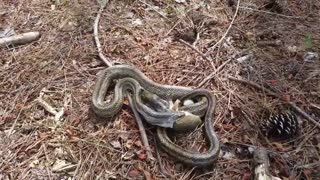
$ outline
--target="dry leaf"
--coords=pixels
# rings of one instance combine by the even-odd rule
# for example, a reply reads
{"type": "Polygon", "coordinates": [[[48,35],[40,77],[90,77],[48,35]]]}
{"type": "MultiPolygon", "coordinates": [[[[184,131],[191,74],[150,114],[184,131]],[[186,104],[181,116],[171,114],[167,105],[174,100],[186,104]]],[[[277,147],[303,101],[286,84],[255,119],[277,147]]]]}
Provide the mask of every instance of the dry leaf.
{"type": "Polygon", "coordinates": [[[132,149],[132,146],[133,142],[130,138],[126,143],[125,146],[126,148],[131,149],[132,149]]]}
{"type": "Polygon", "coordinates": [[[133,168],[130,172],[129,170],[128,176],[132,178],[134,178],[140,175],[140,172],[138,170],[134,169],[133,168]]]}
{"type": "Polygon", "coordinates": [[[120,137],[123,141],[127,141],[129,137],[129,134],[127,133],[120,133],[119,135],[119,139],[120,137]]]}
{"type": "Polygon", "coordinates": [[[113,124],[113,127],[116,129],[123,129],[121,128],[122,126],[122,122],[119,118],[118,120],[115,120],[113,124]]]}
{"type": "Polygon", "coordinates": [[[142,142],[139,140],[135,141],[134,143],[136,146],[141,148],[142,146],[142,142]]]}

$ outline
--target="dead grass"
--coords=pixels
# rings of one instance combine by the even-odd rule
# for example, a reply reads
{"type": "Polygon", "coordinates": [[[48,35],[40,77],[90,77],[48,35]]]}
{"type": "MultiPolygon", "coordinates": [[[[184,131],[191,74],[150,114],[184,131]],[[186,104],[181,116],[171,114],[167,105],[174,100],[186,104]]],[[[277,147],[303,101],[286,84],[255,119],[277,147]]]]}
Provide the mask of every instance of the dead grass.
{"type": "MultiPolygon", "coordinates": [[[[269,114],[285,108],[280,100],[272,98],[251,88],[228,80],[227,75],[239,76],[276,90],[282,95],[286,95],[308,113],[319,118],[319,109],[312,108],[311,103],[320,105],[319,60],[311,63],[303,62],[303,55],[308,51],[320,52],[319,2],[282,1],[278,4],[280,8],[273,8],[272,12],[263,6],[268,1],[241,1],[239,13],[229,33],[221,45],[210,54],[211,61],[205,60],[193,50],[173,38],[180,34],[192,34],[192,28],[196,27],[201,35],[195,47],[204,53],[221,38],[228,27],[235,10],[235,6],[230,7],[221,1],[213,0],[209,9],[191,10],[199,1],[188,4],[179,4],[172,1],[148,1],[148,3],[159,6],[161,11],[167,12],[167,19],[162,18],[154,11],[138,1],[111,1],[102,15],[99,31],[103,50],[106,55],[119,62],[135,65],[149,77],[159,83],[197,87],[199,83],[224,62],[231,58],[236,59],[250,53],[254,57],[242,63],[233,60],[218,72],[213,79],[202,86],[216,93],[217,103],[215,118],[215,127],[221,142],[235,150],[245,149],[249,146],[264,146],[271,152],[272,174],[282,178],[312,179],[319,170],[319,144],[320,140],[319,129],[315,129],[313,124],[303,119],[300,136],[290,143],[267,143],[239,112],[244,110],[252,121],[257,123],[269,114]],[[311,36],[312,42],[310,48],[306,41],[307,36],[311,36]],[[182,18],[188,10],[187,18],[182,18]],[[295,150],[303,142],[301,149],[295,150]],[[286,18],[276,14],[285,14],[286,18]],[[243,7],[260,10],[254,11],[243,7]],[[292,51],[292,46],[298,50],[292,51]]],[[[82,0],[56,4],[54,10],[51,9],[52,1],[0,1],[0,27],[13,26],[17,33],[31,31],[41,31],[41,39],[34,43],[12,49],[0,49],[0,175],[0,179],[124,179],[233,179],[246,178],[251,174],[250,154],[240,153],[238,157],[227,159],[220,158],[214,168],[196,169],[184,166],[160,151],[161,162],[164,168],[171,177],[166,177],[160,170],[158,161],[148,162],[135,155],[142,149],[139,133],[130,109],[126,107],[116,119],[107,123],[97,123],[89,111],[90,99],[97,72],[103,67],[97,55],[92,36],[93,31],[92,26],[98,7],[97,3],[82,0]],[[59,123],[34,100],[44,91],[44,98],[55,108],[65,108],[65,114],[59,123]]],[[[196,132],[181,140],[176,141],[187,148],[198,149],[203,142],[200,132],[196,132]]],[[[154,155],[156,150],[152,127],[147,126],[147,132],[154,155]]]]}

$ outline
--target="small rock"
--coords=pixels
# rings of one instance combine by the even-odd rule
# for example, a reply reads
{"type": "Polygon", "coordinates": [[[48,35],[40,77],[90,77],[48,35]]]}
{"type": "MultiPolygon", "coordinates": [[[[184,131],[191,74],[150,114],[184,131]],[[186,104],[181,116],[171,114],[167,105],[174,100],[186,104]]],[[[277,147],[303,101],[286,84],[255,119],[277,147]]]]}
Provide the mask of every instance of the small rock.
{"type": "Polygon", "coordinates": [[[223,159],[229,160],[235,158],[235,154],[231,152],[224,152],[222,156],[223,159]]]}
{"type": "Polygon", "coordinates": [[[56,6],[55,5],[51,5],[51,9],[52,11],[56,9],[56,6]]]}
{"type": "Polygon", "coordinates": [[[250,54],[248,55],[246,55],[236,59],[237,62],[242,63],[251,59],[252,57],[252,55],[250,54]]]}
{"type": "Polygon", "coordinates": [[[136,20],[132,21],[132,25],[136,26],[140,26],[143,25],[143,21],[140,19],[134,19],[136,20]]]}
{"type": "Polygon", "coordinates": [[[183,103],[184,106],[186,106],[194,104],[194,102],[190,99],[186,99],[183,103]]]}
{"type": "Polygon", "coordinates": [[[305,57],[303,57],[305,62],[313,62],[317,60],[319,60],[319,56],[318,53],[314,52],[308,52],[303,56],[305,57]]]}

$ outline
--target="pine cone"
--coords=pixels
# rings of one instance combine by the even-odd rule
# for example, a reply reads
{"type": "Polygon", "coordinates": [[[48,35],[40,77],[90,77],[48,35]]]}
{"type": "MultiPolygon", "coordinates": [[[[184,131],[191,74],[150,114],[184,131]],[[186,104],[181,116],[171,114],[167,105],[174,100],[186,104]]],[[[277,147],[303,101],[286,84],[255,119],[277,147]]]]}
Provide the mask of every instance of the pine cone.
{"type": "Polygon", "coordinates": [[[280,139],[282,140],[294,138],[293,137],[298,134],[298,121],[296,115],[292,113],[288,112],[283,112],[276,115],[272,116],[269,117],[269,119],[265,119],[260,125],[262,133],[269,138],[280,139]]]}

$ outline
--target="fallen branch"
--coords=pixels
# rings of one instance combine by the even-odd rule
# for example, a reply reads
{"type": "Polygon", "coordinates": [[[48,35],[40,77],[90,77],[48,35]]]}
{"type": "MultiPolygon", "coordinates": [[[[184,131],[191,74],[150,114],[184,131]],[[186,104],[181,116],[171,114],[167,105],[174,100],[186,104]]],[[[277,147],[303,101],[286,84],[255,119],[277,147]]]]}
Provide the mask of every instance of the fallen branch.
{"type": "Polygon", "coordinates": [[[94,37],[98,52],[100,59],[109,67],[113,66],[112,65],[112,60],[107,58],[103,53],[102,50],[99,38],[98,31],[98,26],[101,15],[101,12],[102,14],[104,8],[105,8],[108,1],[108,0],[103,1],[105,2],[101,2],[100,8],[98,13],[94,22],[93,29],[94,27],[94,37]]]}
{"type": "Polygon", "coordinates": [[[209,48],[207,52],[203,55],[208,56],[208,54],[212,51],[224,40],[226,36],[229,32],[233,24],[238,13],[240,2],[240,0],[238,0],[236,8],[236,10],[233,17],[231,22],[228,28],[224,34],[220,39],[219,41],[209,48]]]}
{"type": "Polygon", "coordinates": [[[11,46],[22,45],[28,43],[29,43],[36,40],[40,38],[40,33],[38,32],[27,32],[29,33],[25,33],[8,37],[0,38],[0,47],[6,47],[11,46]]]}
{"type": "Polygon", "coordinates": [[[254,180],[280,180],[280,178],[272,176],[269,171],[270,162],[269,161],[268,155],[266,149],[262,148],[256,148],[253,154],[254,173],[254,180]]]}
{"type": "MultiPolygon", "coordinates": [[[[228,76],[228,80],[229,78],[230,80],[242,83],[247,84],[265,92],[270,95],[280,99],[284,99],[281,96],[276,93],[257,84],[251,81],[244,80],[240,79],[230,76],[228,76]]],[[[303,110],[293,103],[294,102],[287,101],[288,106],[289,105],[297,112],[302,116],[306,118],[308,120],[315,124],[319,129],[320,127],[320,123],[312,117],[303,110]]]]}

